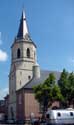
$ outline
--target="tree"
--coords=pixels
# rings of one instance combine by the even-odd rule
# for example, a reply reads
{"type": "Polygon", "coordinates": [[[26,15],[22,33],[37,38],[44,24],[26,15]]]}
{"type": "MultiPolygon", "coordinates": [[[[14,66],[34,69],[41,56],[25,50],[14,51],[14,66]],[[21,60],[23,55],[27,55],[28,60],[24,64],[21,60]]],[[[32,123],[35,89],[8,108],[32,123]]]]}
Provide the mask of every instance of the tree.
{"type": "Polygon", "coordinates": [[[46,86],[51,86],[55,84],[55,77],[53,73],[50,73],[48,78],[44,81],[44,84],[48,85],[46,86]]]}
{"type": "Polygon", "coordinates": [[[53,85],[52,90],[52,99],[53,101],[58,100],[59,101],[63,101],[63,96],[62,95],[59,87],[58,84],[54,84],[56,85],[53,85]]]}
{"type": "Polygon", "coordinates": [[[44,114],[48,107],[51,106],[52,102],[56,100],[59,100],[64,108],[65,108],[71,104],[69,103],[73,103],[74,105],[74,73],[72,72],[73,73],[68,73],[64,68],[60,76],[60,80],[59,78],[58,83],[59,84],[55,83],[55,77],[53,73],[50,73],[48,78],[42,83],[38,85],[33,87],[34,93],[35,93],[35,97],[43,108],[42,107],[43,113],[44,114]]]}
{"type": "Polygon", "coordinates": [[[70,90],[71,92],[70,87],[69,74],[64,68],[61,74],[60,78],[58,82],[59,88],[60,86],[61,93],[63,97],[64,101],[63,99],[62,106],[67,107],[69,104],[69,100],[70,96],[69,98],[70,94],[70,90]]]}
{"type": "MultiPolygon", "coordinates": [[[[65,100],[61,103],[64,104],[67,102],[67,95],[68,83],[68,74],[66,70],[64,68],[62,72],[59,80],[58,83],[59,86],[64,99],[65,100]]],[[[66,103],[66,105],[67,105],[67,104],[66,103]]],[[[64,105],[63,104],[63,106],[64,106],[64,105]]]]}
{"type": "Polygon", "coordinates": [[[72,73],[74,72],[70,73],[68,79],[69,83],[68,90],[68,100],[70,106],[70,102],[71,104],[72,102],[74,107],[74,73],[72,73]]]}
{"type": "Polygon", "coordinates": [[[35,93],[35,97],[40,104],[41,108],[42,106],[42,112],[44,116],[46,109],[47,111],[49,99],[51,98],[51,92],[49,91],[51,91],[50,87],[48,87],[44,82],[43,84],[39,84],[39,85],[33,87],[34,93],[35,93]]]}
{"type": "Polygon", "coordinates": [[[44,83],[38,85],[33,87],[34,93],[35,93],[35,97],[43,108],[42,111],[43,109],[43,114],[44,116],[45,112],[47,109],[49,105],[49,102],[51,102],[56,99],[58,100],[62,100],[62,97],[61,92],[58,85],[56,85],[55,81],[55,77],[53,73],[50,73],[48,78],[44,81],[44,83]]]}

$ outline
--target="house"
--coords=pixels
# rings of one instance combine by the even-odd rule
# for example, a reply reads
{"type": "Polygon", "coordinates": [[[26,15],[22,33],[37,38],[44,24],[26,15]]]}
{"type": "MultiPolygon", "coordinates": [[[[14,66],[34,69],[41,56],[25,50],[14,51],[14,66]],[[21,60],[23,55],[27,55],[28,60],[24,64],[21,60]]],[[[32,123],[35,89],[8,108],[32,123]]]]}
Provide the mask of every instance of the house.
{"type": "Polygon", "coordinates": [[[4,113],[5,115],[5,100],[0,100],[0,113],[4,113]]]}

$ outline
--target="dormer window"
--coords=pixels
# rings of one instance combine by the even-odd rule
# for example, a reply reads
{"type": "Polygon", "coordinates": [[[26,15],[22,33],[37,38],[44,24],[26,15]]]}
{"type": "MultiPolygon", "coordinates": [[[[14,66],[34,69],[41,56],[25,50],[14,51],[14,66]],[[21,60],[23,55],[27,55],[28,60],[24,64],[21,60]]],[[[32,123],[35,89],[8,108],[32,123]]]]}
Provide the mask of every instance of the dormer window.
{"type": "Polygon", "coordinates": [[[17,58],[20,58],[20,49],[18,47],[17,54],[17,58]]]}
{"type": "Polygon", "coordinates": [[[30,50],[31,49],[27,48],[27,57],[30,58],[30,50]]]}

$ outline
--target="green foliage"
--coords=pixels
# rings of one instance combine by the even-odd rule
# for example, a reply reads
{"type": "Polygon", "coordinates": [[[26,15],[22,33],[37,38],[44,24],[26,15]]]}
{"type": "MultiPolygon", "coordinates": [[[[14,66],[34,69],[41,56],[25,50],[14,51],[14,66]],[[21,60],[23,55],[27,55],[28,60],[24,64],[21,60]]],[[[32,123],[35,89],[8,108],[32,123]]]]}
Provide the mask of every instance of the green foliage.
{"type": "Polygon", "coordinates": [[[35,93],[35,97],[38,101],[40,104],[40,106],[41,104],[43,108],[43,112],[47,109],[49,100],[51,95],[50,90],[51,92],[50,88],[51,87],[49,87],[45,84],[40,84],[38,85],[33,87],[34,93],[35,93]]]}
{"type": "Polygon", "coordinates": [[[63,97],[62,96],[60,92],[60,90],[58,86],[58,85],[55,84],[55,77],[53,73],[51,73],[50,75],[49,73],[49,77],[44,81],[44,83],[38,85],[33,87],[34,93],[35,93],[35,97],[38,101],[40,104],[41,105],[43,106],[43,113],[46,109],[47,111],[48,105],[49,107],[49,102],[50,102],[57,99],[58,100],[62,100],[63,97]]]}
{"type": "Polygon", "coordinates": [[[55,79],[56,81],[54,74],[52,73],[50,73],[48,78],[42,83],[38,85],[33,87],[34,93],[35,93],[35,97],[38,101],[40,104],[41,105],[43,106],[43,113],[46,109],[47,111],[48,105],[49,107],[49,102],[52,102],[56,100],[59,100],[63,106],[66,105],[64,106],[69,106],[70,104],[74,99],[74,73],[72,72],[73,73],[68,73],[64,68],[60,76],[60,78],[57,85],[55,82],[55,79]]]}
{"type": "Polygon", "coordinates": [[[64,98],[64,100],[67,100],[67,96],[68,86],[68,71],[67,73],[65,69],[63,69],[63,72],[62,72],[59,80],[58,83],[59,86],[62,94],[64,98]]]}
{"type": "Polygon", "coordinates": [[[50,73],[49,76],[44,82],[47,86],[53,86],[51,85],[55,84],[55,77],[53,73],[50,73]]]}
{"type": "Polygon", "coordinates": [[[69,83],[68,88],[69,89],[68,94],[69,95],[68,100],[69,102],[73,100],[74,98],[74,73],[72,73],[74,72],[70,73],[68,79],[69,83]]]}
{"type": "Polygon", "coordinates": [[[59,101],[63,101],[63,97],[60,90],[59,86],[56,84],[55,84],[52,89],[52,99],[53,101],[58,100],[59,101]]]}
{"type": "Polygon", "coordinates": [[[38,101],[39,102],[41,103],[42,101],[42,86],[44,85],[40,84],[38,85],[33,87],[34,93],[35,93],[35,97],[38,101]]]}
{"type": "Polygon", "coordinates": [[[69,73],[64,69],[62,73],[61,74],[60,78],[58,82],[60,89],[64,99],[64,101],[66,105],[67,106],[69,106],[72,101],[74,98],[74,73],[72,72],[73,73],[69,73]],[[67,103],[68,104],[66,104],[66,103],[67,103]]]}

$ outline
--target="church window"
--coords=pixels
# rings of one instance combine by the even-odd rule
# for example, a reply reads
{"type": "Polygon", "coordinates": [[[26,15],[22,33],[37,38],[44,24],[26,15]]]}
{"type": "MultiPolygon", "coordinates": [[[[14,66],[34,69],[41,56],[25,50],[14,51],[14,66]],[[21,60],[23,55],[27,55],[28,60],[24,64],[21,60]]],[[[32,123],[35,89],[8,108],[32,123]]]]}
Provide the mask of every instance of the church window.
{"type": "Polygon", "coordinates": [[[30,58],[30,50],[31,49],[27,48],[27,57],[30,58]]]}
{"type": "Polygon", "coordinates": [[[29,81],[31,78],[31,76],[28,76],[29,81]]]}
{"type": "Polygon", "coordinates": [[[17,54],[17,58],[20,58],[20,49],[18,47],[17,54]]]}

